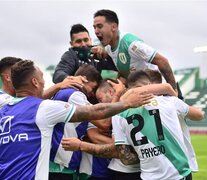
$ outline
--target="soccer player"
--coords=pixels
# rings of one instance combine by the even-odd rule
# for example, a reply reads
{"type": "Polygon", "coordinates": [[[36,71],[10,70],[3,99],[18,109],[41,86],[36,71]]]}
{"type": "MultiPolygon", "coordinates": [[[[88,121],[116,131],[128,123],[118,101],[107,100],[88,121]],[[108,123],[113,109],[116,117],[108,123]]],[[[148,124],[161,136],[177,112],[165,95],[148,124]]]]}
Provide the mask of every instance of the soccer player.
{"type": "MultiPolygon", "coordinates": [[[[86,134],[87,127],[89,122],[78,122],[76,123],[60,123],[55,126],[52,139],[52,146],[50,156],[50,170],[49,179],[52,180],[58,179],[60,180],[69,179],[73,180],[74,178],[78,176],[79,168],[82,155],[80,151],[76,152],[65,151],[60,144],[62,137],[76,137],[82,139],[86,134]]],[[[100,74],[93,65],[83,64],[78,69],[75,74],[75,76],[82,76],[86,77],[87,81],[88,82],[84,82],[84,86],[78,89],[72,88],[66,88],[61,90],[57,92],[53,98],[55,100],[59,100],[70,103],[76,105],[90,105],[89,100],[88,102],[87,97],[94,96],[96,90],[102,78],[100,74]]],[[[86,165],[90,167],[90,164],[86,165]]],[[[96,123],[96,121],[93,122],[96,123]]]]}
{"type": "MultiPolygon", "coordinates": [[[[106,62],[106,60],[100,61],[94,61],[94,56],[93,58],[89,57],[91,56],[91,52],[90,50],[92,45],[92,41],[88,31],[82,24],[75,24],[71,27],[70,34],[70,43],[71,47],[63,54],[55,70],[53,77],[53,82],[56,83],[61,82],[68,76],[73,76],[81,64],[88,64],[92,65],[97,68],[97,69],[100,73],[103,70],[115,70],[116,72],[116,68],[114,65],[112,60],[108,58],[106,62]]],[[[96,46],[97,51],[100,51],[102,48],[100,46],[96,46]]]]}
{"type": "Polygon", "coordinates": [[[21,60],[20,58],[12,57],[4,57],[6,58],[2,58],[0,62],[0,75],[2,82],[2,87],[0,93],[0,107],[1,107],[9,102],[15,95],[15,91],[12,84],[11,79],[11,67],[17,62],[21,60]]]}
{"type": "MultiPolygon", "coordinates": [[[[124,179],[128,178],[132,180],[135,179],[137,180],[139,178],[140,174],[139,164],[138,163],[134,165],[125,165],[118,159],[116,158],[120,158],[115,153],[115,147],[114,143],[104,145],[90,144],[85,142],[81,142],[81,147],[80,144],[80,140],[72,138],[67,138],[63,140],[63,143],[68,143],[70,144],[70,148],[66,148],[66,150],[79,150],[79,148],[83,151],[96,155],[96,156],[113,158],[109,165],[109,169],[111,169],[112,175],[112,179],[124,179]]],[[[103,80],[105,81],[102,81],[98,88],[96,92],[96,96],[100,103],[101,102],[113,102],[118,101],[124,89],[123,85],[119,80],[117,85],[117,83],[110,82],[103,80]]],[[[151,85],[141,88],[140,87],[140,91],[145,89],[146,90],[153,92],[156,94],[168,93],[174,95],[176,95],[172,88],[169,84],[160,84],[156,85],[151,85]]],[[[90,140],[93,142],[94,139],[96,139],[100,138],[102,142],[100,143],[103,144],[104,144],[103,136],[103,134],[101,138],[100,131],[99,131],[94,128],[88,130],[88,135],[90,132],[90,140]]],[[[97,140],[93,143],[99,143],[101,142],[97,140]]],[[[130,154],[130,156],[134,157],[134,154],[130,154]]],[[[128,147],[126,147],[125,151],[126,153],[126,151],[128,147]]],[[[65,147],[64,144],[63,147],[65,147]]],[[[137,156],[136,153],[135,156],[137,156]]]]}
{"type": "MultiPolygon", "coordinates": [[[[99,145],[89,144],[85,142],[78,142],[77,139],[63,139],[62,143],[64,148],[67,150],[74,150],[78,147],[81,150],[99,155],[109,155],[120,158],[125,165],[136,164],[140,162],[141,166],[141,179],[180,179],[184,178],[191,179],[191,170],[188,163],[188,156],[184,142],[183,135],[178,118],[177,114],[189,117],[190,118],[199,120],[203,118],[203,113],[199,110],[193,107],[190,107],[176,97],[160,96],[154,98],[149,104],[139,108],[126,110],[118,115],[112,117],[113,129],[116,147],[116,150],[112,144],[104,145],[99,145]],[[131,149],[132,145],[136,151],[136,153],[131,149]]],[[[128,81],[128,85],[130,88],[144,86],[140,88],[146,88],[146,84],[150,84],[150,78],[146,73],[138,71],[130,74],[128,81]]],[[[104,96],[101,93],[99,97],[104,96]]]]}
{"type": "MultiPolygon", "coordinates": [[[[196,158],[196,155],[194,151],[193,147],[191,143],[190,131],[186,121],[186,117],[182,115],[178,112],[178,116],[180,123],[183,134],[184,140],[185,145],[187,149],[187,156],[190,168],[191,168],[192,172],[197,172],[198,170],[198,166],[196,158]]],[[[149,69],[145,71],[150,77],[151,83],[162,83],[162,79],[161,74],[157,71],[151,70],[149,69]]],[[[195,120],[197,120],[196,118],[195,120]]]]}
{"type": "MultiPolygon", "coordinates": [[[[5,57],[0,60],[0,74],[2,81],[2,89],[0,99],[0,107],[9,102],[12,97],[16,95],[15,92],[15,90],[12,84],[11,77],[11,67],[17,62],[23,59],[19,58],[13,57],[5,57]]],[[[51,98],[58,90],[63,89],[69,87],[80,88],[83,86],[83,82],[87,81],[85,78],[80,76],[76,77],[71,76],[66,78],[61,82],[56,84],[47,89],[43,92],[43,97],[44,99],[51,98]]]]}
{"type": "MultiPolygon", "coordinates": [[[[113,126],[115,129],[114,135],[115,139],[115,144],[118,150],[121,159],[124,164],[127,160],[124,153],[121,149],[123,144],[133,146],[138,155],[137,162],[140,161],[141,173],[141,177],[143,180],[173,179],[181,179],[183,178],[190,179],[191,175],[191,170],[189,166],[186,147],[184,141],[183,135],[177,114],[188,117],[191,119],[195,119],[199,120],[203,118],[203,113],[199,110],[186,104],[182,101],[175,97],[163,96],[156,96],[150,103],[139,108],[133,108],[113,117],[113,126]]],[[[131,88],[146,85],[150,83],[150,78],[144,71],[137,71],[130,74],[128,78],[128,86],[131,88]]]]}
{"type": "Polygon", "coordinates": [[[122,101],[122,102],[101,104],[86,106],[75,106],[66,102],[49,100],[43,100],[42,98],[44,85],[43,72],[29,60],[23,60],[16,63],[11,70],[11,75],[12,83],[16,92],[16,98],[0,110],[0,155],[1,159],[0,176],[3,179],[36,179],[47,180],[49,172],[49,154],[53,129],[56,124],[62,122],[79,122],[91,119],[101,119],[106,118],[132,107],[136,107],[150,102],[152,95],[148,93],[141,93],[137,91],[132,94],[126,92],[122,101]]]}
{"type": "MultiPolygon", "coordinates": [[[[126,79],[130,72],[137,70],[144,70],[149,68],[152,69],[159,69],[165,79],[173,88],[173,89],[177,91],[175,80],[172,70],[167,58],[162,55],[154,49],[145,43],[138,37],[130,33],[121,32],[119,29],[119,20],[117,14],[113,11],[105,9],[95,11],[93,25],[95,33],[97,37],[100,41],[103,46],[104,46],[107,53],[102,53],[106,55],[105,56],[109,55],[112,59],[115,65],[123,78],[124,76],[126,79]]],[[[94,47],[93,51],[95,54],[96,50],[94,47]]]]}

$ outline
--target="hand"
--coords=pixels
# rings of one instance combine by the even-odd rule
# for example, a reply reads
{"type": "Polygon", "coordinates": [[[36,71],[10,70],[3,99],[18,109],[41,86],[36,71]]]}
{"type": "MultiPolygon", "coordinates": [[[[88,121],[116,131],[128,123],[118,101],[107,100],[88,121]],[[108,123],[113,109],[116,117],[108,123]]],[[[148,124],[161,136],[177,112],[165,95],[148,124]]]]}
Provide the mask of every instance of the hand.
{"type": "Polygon", "coordinates": [[[86,78],[87,77],[79,76],[69,76],[65,78],[61,83],[60,87],[61,89],[71,87],[77,89],[82,89],[84,85],[84,82],[88,82],[86,78]]]}
{"type": "Polygon", "coordinates": [[[118,79],[117,78],[118,83],[115,83],[110,80],[107,81],[113,88],[115,92],[115,95],[119,97],[119,99],[121,95],[125,92],[126,88],[124,84],[118,79]]]}
{"type": "Polygon", "coordinates": [[[153,98],[153,94],[149,93],[146,91],[141,91],[137,88],[133,88],[129,90],[120,98],[120,101],[125,103],[129,105],[129,107],[137,107],[150,103],[151,99],[153,98]]]}
{"type": "Polygon", "coordinates": [[[62,146],[65,151],[78,151],[80,150],[80,146],[82,141],[80,139],[76,138],[63,138],[61,142],[62,146]]]}
{"type": "Polygon", "coordinates": [[[127,85],[127,79],[121,76],[118,78],[126,87],[127,85]]]}
{"type": "Polygon", "coordinates": [[[94,53],[97,57],[97,58],[101,60],[102,59],[106,59],[107,55],[108,55],[104,48],[100,46],[95,46],[91,48],[92,56],[94,56],[94,53]]]}

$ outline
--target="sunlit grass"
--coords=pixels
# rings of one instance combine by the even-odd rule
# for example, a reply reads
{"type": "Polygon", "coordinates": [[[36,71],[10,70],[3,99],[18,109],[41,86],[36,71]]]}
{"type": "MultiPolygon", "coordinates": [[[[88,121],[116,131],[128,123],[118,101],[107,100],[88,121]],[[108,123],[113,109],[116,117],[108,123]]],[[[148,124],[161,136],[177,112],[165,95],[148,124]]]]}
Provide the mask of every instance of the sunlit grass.
{"type": "Polygon", "coordinates": [[[191,138],[194,149],[195,150],[198,163],[199,168],[199,172],[195,173],[193,173],[193,180],[207,180],[207,135],[192,135],[191,138]]]}

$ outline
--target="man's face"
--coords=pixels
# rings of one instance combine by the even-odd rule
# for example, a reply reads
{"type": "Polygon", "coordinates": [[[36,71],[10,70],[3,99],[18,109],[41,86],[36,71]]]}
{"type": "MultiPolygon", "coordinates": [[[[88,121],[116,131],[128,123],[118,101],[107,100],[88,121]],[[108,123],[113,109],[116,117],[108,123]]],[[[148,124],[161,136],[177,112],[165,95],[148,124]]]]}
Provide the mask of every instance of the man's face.
{"type": "Polygon", "coordinates": [[[93,97],[98,86],[97,82],[93,81],[95,82],[91,81],[87,81],[89,82],[84,83],[84,88],[83,86],[86,95],[89,97],[93,97]]]}
{"type": "Polygon", "coordinates": [[[81,33],[77,33],[72,35],[72,38],[71,43],[70,41],[72,47],[87,47],[92,45],[91,38],[90,38],[88,33],[86,32],[79,32],[81,33]]]}
{"type": "Polygon", "coordinates": [[[37,85],[38,90],[37,88],[38,94],[37,92],[38,96],[38,97],[42,97],[45,83],[43,76],[43,72],[37,67],[35,67],[36,69],[35,77],[38,83],[38,87],[37,85]]]}
{"type": "Polygon", "coordinates": [[[114,93],[114,92],[113,88],[111,88],[105,91],[102,89],[97,89],[96,93],[96,97],[98,101],[98,102],[103,103],[110,103],[112,100],[114,93]]]}
{"type": "Polygon", "coordinates": [[[105,46],[109,44],[111,45],[113,37],[113,34],[115,30],[115,26],[114,25],[116,24],[112,23],[106,22],[106,20],[104,16],[98,16],[94,18],[94,23],[93,25],[95,33],[97,37],[100,41],[103,46],[105,46]]]}

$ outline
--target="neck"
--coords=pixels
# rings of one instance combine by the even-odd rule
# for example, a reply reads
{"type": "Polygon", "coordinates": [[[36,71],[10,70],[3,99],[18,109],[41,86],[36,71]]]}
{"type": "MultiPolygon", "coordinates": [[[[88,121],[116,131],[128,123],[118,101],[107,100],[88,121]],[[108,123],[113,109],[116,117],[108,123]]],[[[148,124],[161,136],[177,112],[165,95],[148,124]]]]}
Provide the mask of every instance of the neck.
{"type": "Polygon", "coordinates": [[[119,32],[117,32],[119,31],[115,32],[112,40],[110,44],[111,46],[111,48],[112,50],[116,48],[119,41],[119,32]]]}
{"type": "Polygon", "coordinates": [[[28,89],[19,89],[21,90],[16,90],[16,97],[24,97],[31,96],[40,97],[36,92],[28,89]]]}
{"type": "Polygon", "coordinates": [[[3,85],[2,88],[3,91],[8,94],[12,96],[15,96],[15,92],[13,88],[14,87],[12,87],[8,85],[4,86],[6,85],[3,85]]]}

